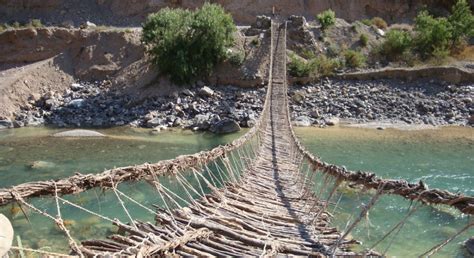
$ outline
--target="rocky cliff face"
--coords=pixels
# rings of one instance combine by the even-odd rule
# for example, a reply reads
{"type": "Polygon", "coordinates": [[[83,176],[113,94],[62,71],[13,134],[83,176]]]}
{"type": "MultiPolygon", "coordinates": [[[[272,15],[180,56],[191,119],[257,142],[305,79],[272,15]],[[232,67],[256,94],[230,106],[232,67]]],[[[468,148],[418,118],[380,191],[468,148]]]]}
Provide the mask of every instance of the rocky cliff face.
{"type": "MultiPolygon", "coordinates": [[[[40,18],[44,23],[59,24],[65,21],[72,22],[78,25],[88,20],[98,24],[122,26],[139,26],[149,12],[154,12],[165,7],[172,7],[195,8],[201,6],[206,0],[132,0],[128,1],[118,0],[0,0],[0,22],[25,21],[35,18],[40,18]]],[[[271,15],[273,6],[277,13],[283,16],[302,15],[309,19],[313,19],[314,15],[322,11],[330,8],[334,10],[339,18],[353,20],[378,16],[383,18],[391,23],[398,22],[405,22],[411,20],[421,8],[425,6],[437,13],[443,14],[449,10],[455,0],[278,0],[215,0],[214,2],[220,4],[233,15],[238,24],[249,24],[253,22],[256,15],[263,14],[271,15]]],[[[470,0],[472,6],[474,6],[474,0],[470,0]]]]}

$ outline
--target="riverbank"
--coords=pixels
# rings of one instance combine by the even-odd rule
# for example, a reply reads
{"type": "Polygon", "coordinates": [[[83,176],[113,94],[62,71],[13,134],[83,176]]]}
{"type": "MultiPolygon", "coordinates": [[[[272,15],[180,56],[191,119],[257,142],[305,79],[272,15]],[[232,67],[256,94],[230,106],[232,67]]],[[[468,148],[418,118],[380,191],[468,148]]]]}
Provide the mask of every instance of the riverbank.
{"type": "Polygon", "coordinates": [[[396,80],[349,81],[343,80],[331,80],[325,79],[317,83],[294,87],[290,95],[291,99],[292,118],[297,126],[320,126],[333,125],[341,123],[352,125],[379,128],[391,127],[400,128],[425,128],[449,125],[468,126],[474,123],[473,113],[474,109],[473,99],[474,95],[474,85],[470,84],[455,85],[442,82],[423,80],[408,82],[396,80]]]}
{"type": "MultiPolygon", "coordinates": [[[[108,82],[104,81],[96,84],[88,83],[73,83],[70,88],[64,92],[50,92],[22,107],[21,111],[15,114],[16,121],[3,120],[0,126],[6,128],[46,125],[61,128],[105,128],[117,126],[152,128],[156,131],[170,127],[219,133],[227,133],[254,126],[263,107],[265,88],[247,89],[229,86],[208,87],[201,82],[190,88],[180,88],[167,95],[151,97],[138,102],[131,96],[108,87],[108,82]]],[[[469,84],[457,85],[432,81],[423,81],[407,82],[396,80],[353,81],[324,79],[318,83],[292,87],[289,94],[292,120],[296,126],[317,126],[321,127],[342,124],[359,127],[376,128],[423,129],[449,125],[472,126],[474,122],[474,85],[469,84]]]]}

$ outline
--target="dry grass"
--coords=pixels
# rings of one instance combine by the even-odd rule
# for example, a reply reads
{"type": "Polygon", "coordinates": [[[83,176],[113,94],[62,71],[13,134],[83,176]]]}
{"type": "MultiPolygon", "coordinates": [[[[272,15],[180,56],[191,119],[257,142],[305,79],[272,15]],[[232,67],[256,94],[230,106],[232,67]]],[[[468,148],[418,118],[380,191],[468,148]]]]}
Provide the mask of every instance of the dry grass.
{"type": "Polygon", "coordinates": [[[467,61],[474,61],[474,46],[468,46],[465,48],[459,53],[453,56],[458,60],[467,61]]]}

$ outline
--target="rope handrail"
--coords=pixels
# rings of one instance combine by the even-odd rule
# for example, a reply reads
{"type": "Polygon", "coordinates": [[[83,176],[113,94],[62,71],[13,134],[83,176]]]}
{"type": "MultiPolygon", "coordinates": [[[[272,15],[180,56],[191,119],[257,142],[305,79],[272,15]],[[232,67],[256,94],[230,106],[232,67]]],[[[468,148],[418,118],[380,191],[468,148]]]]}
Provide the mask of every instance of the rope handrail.
{"type": "Polygon", "coordinates": [[[461,194],[452,193],[448,191],[439,189],[429,189],[427,185],[421,181],[417,183],[410,183],[405,180],[399,179],[384,179],[378,176],[374,172],[360,171],[353,171],[349,170],[344,167],[324,162],[305,149],[305,148],[296,135],[292,125],[290,116],[288,98],[286,100],[288,118],[287,119],[288,126],[290,127],[291,137],[296,148],[308,162],[312,165],[314,170],[319,170],[338,179],[370,189],[381,189],[383,194],[394,194],[410,200],[416,200],[427,204],[436,205],[440,204],[454,207],[464,214],[470,215],[474,215],[474,197],[461,194]]]}

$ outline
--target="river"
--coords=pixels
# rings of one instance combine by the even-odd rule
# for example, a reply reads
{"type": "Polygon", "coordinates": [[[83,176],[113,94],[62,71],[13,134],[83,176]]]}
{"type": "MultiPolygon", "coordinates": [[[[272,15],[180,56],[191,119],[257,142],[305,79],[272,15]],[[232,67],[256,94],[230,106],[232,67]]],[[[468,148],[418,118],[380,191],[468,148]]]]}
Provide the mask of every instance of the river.
{"type": "MultiPolygon", "coordinates": [[[[422,180],[430,186],[474,196],[474,129],[457,127],[434,130],[407,131],[333,127],[324,129],[310,128],[298,128],[297,133],[306,147],[326,161],[342,165],[353,170],[370,170],[385,178],[404,178],[411,182],[422,180]]],[[[28,181],[54,179],[72,175],[76,172],[86,173],[99,172],[107,168],[157,161],[212,148],[231,141],[243,133],[222,136],[184,131],[164,132],[152,137],[146,129],[117,128],[98,131],[110,136],[102,139],[70,139],[49,137],[59,130],[42,128],[24,128],[0,131],[0,188],[28,181]]],[[[448,236],[467,223],[468,218],[451,209],[426,207],[420,207],[400,232],[388,251],[389,256],[412,257],[425,251],[448,236]]],[[[24,246],[64,252],[67,250],[67,243],[62,233],[47,219],[26,209],[28,220],[16,203],[0,209],[5,214],[12,220],[16,232],[24,246]]],[[[368,247],[392,225],[398,222],[406,213],[410,203],[400,198],[389,196],[381,199],[369,214],[369,223],[365,220],[352,232],[352,236],[363,242],[362,248],[368,247]]],[[[75,237],[79,240],[102,237],[115,231],[109,222],[90,215],[66,204],[61,204],[62,214],[75,237]]],[[[87,208],[113,218],[126,220],[126,216],[113,193],[93,190],[66,198],[87,208]]],[[[340,190],[341,195],[337,195],[339,202],[334,223],[342,229],[350,215],[359,213],[361,201],[368,202],[370,195],[347,190],[340,190]]],[[[140,182],[122,184],[119,190],[147,205],[162,203],[149,184],[140,182]]],[[[440,253],[439,257],[461,257],[465,256],[459,244],[474,234],[472,230],[461,236],[440,253]]],[[[37,198],[30,201],[36,206],[55,215],[54,198],[37,198]]],[[[153,215],[130,203],[132,216],[144,220],[153,220],[153,215]]],[[[163,177],[160,182],[172,189],[175,185],[172,180],[163,177]]],[[[376,250],[382,251],[388,246],[384,242],[376,250]]]]}

